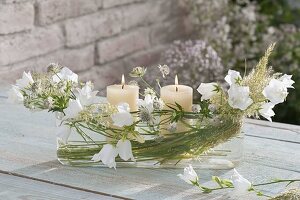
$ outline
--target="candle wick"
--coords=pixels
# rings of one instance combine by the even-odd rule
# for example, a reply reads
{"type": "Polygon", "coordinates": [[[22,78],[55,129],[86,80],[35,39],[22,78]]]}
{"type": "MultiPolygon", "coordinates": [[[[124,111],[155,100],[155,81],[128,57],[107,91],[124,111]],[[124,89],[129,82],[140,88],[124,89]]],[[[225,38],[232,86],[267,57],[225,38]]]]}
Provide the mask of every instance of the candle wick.
{"type": "Polygon", "coordinates": [[[122,89],[124,89],[124,83],[122,86],[122,89]]]}
{"type": "Polygon", "coordinates": [[[176,85],[176,92],[178,92],[178,87],[176,85]]]}

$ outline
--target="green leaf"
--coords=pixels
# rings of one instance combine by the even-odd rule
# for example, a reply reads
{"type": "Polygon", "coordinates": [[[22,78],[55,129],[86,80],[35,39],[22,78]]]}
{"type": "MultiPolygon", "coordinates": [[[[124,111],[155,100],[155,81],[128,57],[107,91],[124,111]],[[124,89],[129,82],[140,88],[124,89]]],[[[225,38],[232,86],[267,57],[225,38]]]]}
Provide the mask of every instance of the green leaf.
{"type": "Polygon", "coordinates": [[[183,111],[183,109],[181,105],[176,102],[175,103],[175,104],[179,110],[179,111],[183,111]]]}
{"type": "Polygon", "coordinates": [[[231,180],[227,179],[221,179],[222,184],[228,187],[233,187],[233,184],[231,180]]]}
{"type": "Polygon", "coordinates": [[[212,189],[202,186],[200,186],[201,189],[203,193],[211,193],[212,191],[212,189]]]}
{"type": "Polygon", "coordinates": [[[220,178],[217,176],[212,176],[212,180],[218,184],[222,189],[223,187],[222,182],[220,178]]]}

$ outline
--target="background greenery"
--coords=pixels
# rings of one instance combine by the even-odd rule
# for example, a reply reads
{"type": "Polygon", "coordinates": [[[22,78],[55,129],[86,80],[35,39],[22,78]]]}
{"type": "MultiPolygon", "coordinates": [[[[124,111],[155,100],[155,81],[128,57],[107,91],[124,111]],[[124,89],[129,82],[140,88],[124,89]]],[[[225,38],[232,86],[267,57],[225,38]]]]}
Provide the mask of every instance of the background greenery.
{"type": "Polygon", "coordinates": [[[203,40],[213,47],[221,58],[225,73],[229,69],[235,69],[243,72],[245,67],[245,60],[248,68],[253,68],[269,44],[273,42],[277,42],[277,46],[270,60],[270,65],[277,71],[288,74],[292,74],[295,81],[294,89],[289,90],[290,93],[285,103],[277,105],[275,109],[276,116],[272,119],[275,121],[294,124],[300,124],[300,49],[300,2],[297,0],[214,0],[210,1],[204,0],[186,0],[189,6],[189,10],[194,29],[193,39],[203,40]]]}
{"type": "MultiPolygon", "coordinates": [[[[279,42],[273,58],[274,62],[279,64],[279,66],[274,66],[275,69],[283,70],[283,73],[293,74],[293,78],[295,81],[294,85],[295,89],[290,91],[290,93],[287,98],[287,102],[279,105],[275,107],[275,114],[274,121],[296,124],[300,124],[300,59],[300,48],[299,44],[300,36],[300,32],[295,33],[290,35],[290,34],[285,35],[285,39],[284,41],[279,42]],[[281,58],[288,54],[292,55],[290,60],[281,60],[281,58]],[[293,46],[286,45],[294,40],[296,40],[293,46]],[[287,39],[287,44],[285,44],[285,40],[287,39]],[[288,67],[294,65],[294,67],[288,67]]],[[[286,0],[256,0],[260,5],[260,12],[269,16],[269,24],[279,28],[281,24],[293,24],[299,28],[300,22],[300,8],[294,7],[292,2],[291,4],[286,0]]]]}

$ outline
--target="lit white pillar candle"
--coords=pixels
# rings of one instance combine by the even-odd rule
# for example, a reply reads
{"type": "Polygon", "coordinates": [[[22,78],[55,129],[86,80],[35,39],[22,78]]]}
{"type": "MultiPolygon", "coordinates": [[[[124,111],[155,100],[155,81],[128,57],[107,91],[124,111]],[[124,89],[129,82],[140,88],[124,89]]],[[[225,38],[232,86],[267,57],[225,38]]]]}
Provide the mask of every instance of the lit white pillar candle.
{"type": "Polygon", "coordinates": [[[111,85],[107,87],[107,99],[109,103],[113,105],[117,105],[120,103],[124,102],[129,104],[130,110],[131,111],[136,111],[138,110],[137,101],[139,97],[139,88],[138,86],[130,85],[126,85],[124,75],[122,75],[122,81],[120,85],[111,85]]]}
{"type": "MultiPolygon", "coordinates": [[[[181,105],[184,111],[192,111],[193,95],[193,88],[185,85],[179,85],[178,82],[178,78],[176,74],[175,81],[175,85],[170,85],[162,87],[160,91],[162,100],[163,100],[165,104],[170,105],[174,108],[175,102],[180,105],[181,105]]],[[[165,109],[169,109],[169,108],[165,106],[165,109]]]]}

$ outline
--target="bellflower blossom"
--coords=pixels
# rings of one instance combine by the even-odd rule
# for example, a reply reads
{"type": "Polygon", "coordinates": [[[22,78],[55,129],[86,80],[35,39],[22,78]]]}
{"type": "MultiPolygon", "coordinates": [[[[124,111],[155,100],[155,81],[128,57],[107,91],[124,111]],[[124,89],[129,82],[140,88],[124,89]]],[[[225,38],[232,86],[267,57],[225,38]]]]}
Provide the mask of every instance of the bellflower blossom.
{"type": "Polygon", "coordinates": [[[27,72],[23,72],[22,78],[17,80],[16,82],[16,86],[17,86],[21,89],[23,89],[33,83],[34,83],[34,81],[32,77],[30,72],[26,73],[27,72]]]}
{"type": "Polygon", "coordinates": [[[185,181],[186,182],[190,184],[194,184],[198,182],[198,176],[196,172],[194,170],[192,166],[193,165],[189,165],[189,166],[184,168],[184,173],[182,174],[178,174],[178,177],[185,181]]]}
{"type": "Polygon", "coordinates": [[[53,81],[56,83],[57,83],[63,80],[70,81],[77,83],[78,83],[78,75],[73,72],[68,68],[67,67],[63,67],[60,72],[59,72],[56,74],[52,76],[53,81]]]}
{"type": "Polygon", "coordinates": [[[126,103],[123,103],[119,104],[117,108],[118,108],[118,113],[113,114],[111,117],[114,123],[113,125],[120,127],[127,126],[129,126],[133,124],[134,120],[132,116],[129,111],[129,105],[126,103]]]}
{"type": "Polygon", "coordinates": [[[135,161],[134,157],[132,153],[132,146],[130,141],[128,140],[121,140],[123,139],[119,140],[116,146],[118,154],[119,154],[120,158],[124,160],[124,161],[128,161],[130,159],[133,161],[135,161]]]}
{"type": "Polygon", "coordinates": [[[272,109],[274,108],[274,104],[269,102],[268,103],[264,103],[261,107],[259,111],[260,115],[261,115],[265,118],[271,122],[272,122],[271,116],[272,118],[275,114],[273,110],[272,109]]]}
{"type": "Polygon", "coordinates": [[[218,84],[214,82],[210,83],[201,83],[197,90],[202,96],[201,95],[201,100],[207,100],[214,96],[216,93],[217,95],[217,90],[218,84]]]}
{"type": "Polygon", "coordinates": [[[110,144],[104,144],[100,152],[94,155],[92,159],[95,163],[96,162],[102,161],[103,164],[108,166],[110,168],[114,167],[116,170],[116,165],[115,158],[117,157],[118,153],[116,147],[110,144]]]}
{"type": "Polygon", "coordinates": [[[99,91],[93,91],[92,83],[91,82],[87,82],[84,87],[80,89],[78,88],[77,87],[78,97],[82,105],[83,106],[87,106],[92,104],[96,102],[96,96],[98,92],[99,91]]]}
{"type": "Polygon", "coordinates": [[[78,114],[79,112],[83,110],[83,108],[81,104],[79,99],[73,100],[72,98],[69,102],[69,106],[64,110],[65,114],[65,117],[68,118],[75,118],[78,114]]]}
{"type": "Polygon", "coordinates": [[[288,83],[285,83],[282,81],[275,79],[271,79],[271,80],[267,86],[265,87],[263,91],[263,95],[268,99],[274,104],[276,105],[276,104],[284,102],[288,94],[286,84],[288,83]]]}
{"type": "Polygon", "coordinates": [[[20,104],[23,103],[24,99],[24,98],[18,87],[14,85],[11,86],[13,87],[9,90],[8,95],[8,101],[12,103],[20,104]]]}
{"type": "Polygon", "coordinates": [[[228,91],[228,95],[229,97],[228,101],[229,105],[233,108],[236,108],[242,110],[246,110],[253,102],[249,95],[250,93],[249,87],[245,86],[242,86],[232,85],[228,91]]]}
{"type": "Polygon", "coordinates": [[[237,84],[238,81],[242,79],[241,75],[239,74],[241,73],[234,70],[229,70],[227,76],[226,74],[225,80],[229,85],[236,84],[237,84]]]}
{"type": "Polygon", "coordinates": [[[236,194],[241,195],[246,194],[251,187],[252,185],[249,181],[242,176],[234,169],[234,173],[231,178],[232,180],[233,186],[234,184],[234,189],[236,194]]]}

